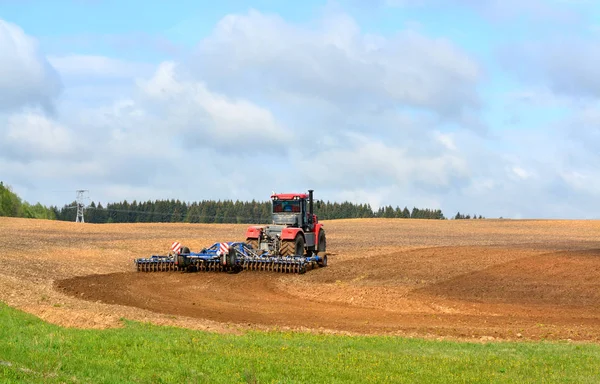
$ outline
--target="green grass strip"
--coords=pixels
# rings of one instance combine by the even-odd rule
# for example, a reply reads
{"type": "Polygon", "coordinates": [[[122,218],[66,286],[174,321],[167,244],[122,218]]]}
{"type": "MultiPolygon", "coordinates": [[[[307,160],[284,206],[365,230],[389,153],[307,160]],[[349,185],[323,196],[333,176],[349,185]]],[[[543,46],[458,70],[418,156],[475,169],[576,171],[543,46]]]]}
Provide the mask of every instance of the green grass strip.
{"type": "Polygon", "coordinates": [[[358,337],[275,332],[249,332],[242,335],[226,335],[168,327],[163,327],[128,321],[122,329],[96,330],[81,330],[58,327],[0,303],[0,382],[6,383],[334,383],[597,383],[600,379],[600,346],[591,344],[551,343],[465,343],[389,337],[358,337]]]}

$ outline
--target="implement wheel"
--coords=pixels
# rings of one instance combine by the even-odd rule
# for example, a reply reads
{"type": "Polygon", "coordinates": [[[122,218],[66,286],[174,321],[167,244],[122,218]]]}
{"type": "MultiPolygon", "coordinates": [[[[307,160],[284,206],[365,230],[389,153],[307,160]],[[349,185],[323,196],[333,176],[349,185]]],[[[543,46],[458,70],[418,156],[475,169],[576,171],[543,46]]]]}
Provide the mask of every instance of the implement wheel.
{"type": "Polygon", "coordinates": [[[237,250],[233,247],[231,247],[228,252],[227,254],[222,255],[222,258],[221,262],[222,264],[222,268],[229,273],[237,273],[239,270],[237,263],[236,265],[237,257],[237,250]]]}
{"type": "Polygon", "coordinates": [[[191,250],[187,247],[182,247],[179,253],[175,255],[175,256],[179,270],[183,270],[187,269],[188,265],[188,261],[187,257],[182,255],[183,254],[189,254],[191,250]]]}
{"type": "Polygon", "coordinates": [[[327,265],[327,257],[328,256],[324,255],[320,257],[322,258],[322,260],[317,262],[317,263],[319,266],[320,267],[326,267],[327,265]]]}

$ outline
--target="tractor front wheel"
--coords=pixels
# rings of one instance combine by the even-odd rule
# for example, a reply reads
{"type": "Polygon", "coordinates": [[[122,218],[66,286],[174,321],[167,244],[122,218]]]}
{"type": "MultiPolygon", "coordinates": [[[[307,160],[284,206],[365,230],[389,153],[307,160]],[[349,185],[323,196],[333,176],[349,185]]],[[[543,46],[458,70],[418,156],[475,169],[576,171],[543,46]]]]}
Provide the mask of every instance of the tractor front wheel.
{"type": "Polygon", "coordinates": [[[304,238],[301,234],[297,234],[296,238],[295,239],[295,251],[294,256],[300,256],[304,255],[305,242],[304,238]]]}
{"type": "Polygon", "coordinates": [[[326,236],[325,232],[322,228],[319,232],[317,247],[315,251],[315,254],[319,254],[324,255],[326,251],[326,236]]]}

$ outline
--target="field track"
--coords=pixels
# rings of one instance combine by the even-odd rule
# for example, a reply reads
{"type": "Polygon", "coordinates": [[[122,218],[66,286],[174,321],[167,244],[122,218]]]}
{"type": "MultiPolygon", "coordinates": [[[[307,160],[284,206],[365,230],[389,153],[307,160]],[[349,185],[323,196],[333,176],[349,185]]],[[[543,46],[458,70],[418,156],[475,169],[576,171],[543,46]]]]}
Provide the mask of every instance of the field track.
{"type": "Polygon", "coordinates": [[[359,334],[378,334],[486,340],[497,339],[564,339],[600,342],[600,221],[468,220],[455,221],[359,219],[326,222],[330,258],[328,267],[310,271],[304,275],[289,275],[264,272],[220,273],[139,273],[134,271],[133,258],[167,252],[172,241],[177,240],[195,250],[217,241],[242,240],[246,225],[136,224],[97,225],[21,219],[0,218],[0,300],[54,323],[66,326],[100,328],[119,326],[122,318],[224,332],[235,332],[245,329],[296,329],[359,334]]]}

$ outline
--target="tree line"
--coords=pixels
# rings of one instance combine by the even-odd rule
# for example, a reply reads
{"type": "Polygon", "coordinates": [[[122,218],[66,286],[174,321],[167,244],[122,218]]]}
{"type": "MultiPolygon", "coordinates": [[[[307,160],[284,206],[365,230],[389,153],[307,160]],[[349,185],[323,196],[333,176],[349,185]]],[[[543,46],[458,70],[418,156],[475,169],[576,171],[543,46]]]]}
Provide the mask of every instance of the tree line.
{"type": "Polygon", "coordinates": [[[472,215],[466,214],[467,215],[459,213],[461,212],[456,212],[458,213],[454,216],[454,219],[458,220],[465,219],[483,219],[485,218],[481,215],[477,216],[477,215],[470,216],[472,215]]]}
{"type": "Polygon", "coordinates": [[[48,208],[39,203],[32,205],[27,202],[21,200],[21,198],[12,191],[11,187],[6,185],[0,180],[0,216],[17,217],[29,218],[48,219],[54,220],[56,217],[55,212],[58,211],[54,208],[48,208]]]}
{"type": "MultiPolygon", "coordinates": [[[[271,201],[261,201],[205,200],[197,202],[183,202],[178,199],[138,202],[125,200],[121,202],[103,204],[93,202],[86,208],[84,216],[87,223],[134,223],[163,222],[268,224],[271,219],[271,201]]],[[[403,208],[387,205],[374,210],[370,204],[359,204],[346,201],[341,203],[319,200],[315,200],[315,212],[320,220],[328,220],[358,218],[383,218],[428,219],[445,220],[446,218],[440,209],[403,208]]],[[[11,189],[0,181],[0,216],[35,218],[68,221],[75,221],[77,203],[74,201],[59,208],[55,206],[46,207],[39,203],[32,205],[21,200],[11,189]]],[[[451,219],[482,219],[483,217],[464,215],[459,212],[451,219]]]]}
{"type": "MultiPolygon", "coordinates": [[[[147,222],[176,222],[199,223],[250,223],[265,224],[271,221],[271,202],[253,200],[249,202],[228,200],[206,200],[188,203],[172,199],[140,202],[134,201],[130,202],[126,201],[115,203],[109,203],[104,206],[100,203],[92,202],[85,212],[85,221],[92,223],[124,223],[147,222]]],[[[421,209],[415,207],[412,209],[388,206],[373,210],[369,204],[359,204],[348,202],[341,203],[319,200],[315,200],[314,209],[320,220],[327,220],[357,218],[401,218],[446,219],[441,210],[421,209]]],[[[76,213],[76,201],[55,211],[57,220],[74,221],[76,213]]]]}

